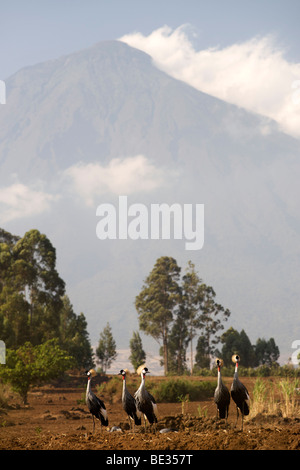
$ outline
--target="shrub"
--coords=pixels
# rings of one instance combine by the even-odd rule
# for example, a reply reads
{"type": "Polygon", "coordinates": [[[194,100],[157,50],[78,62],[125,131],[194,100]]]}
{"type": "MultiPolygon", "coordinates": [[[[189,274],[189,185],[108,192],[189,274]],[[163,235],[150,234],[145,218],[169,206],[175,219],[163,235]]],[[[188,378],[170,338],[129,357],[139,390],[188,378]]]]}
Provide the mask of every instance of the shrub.
{"type": "Polygon", "coordinates": [[[34,347],[29,341],[16,350],[7,350],[7,357],[6,364],[0,366],[0,376],[3,382],[11,385],[12,390],[18,393],[23,400],[24,405],[27,403],[27,395],[31,386],[51,380],[60,376],[69,368],[74,366],[74,359],[59,347],[58,341],[53,339],[34,347]]]}
{"type": "Polygon", "coordinates": [[[216,387],[216,382],[202,381],[201,382],[178,379],[179,380],[170,380],[162,381],[151,388],[151,392],[155,398],[157,402],[176,402],[181,401],[179,397],[188,396],[190,401],[199,401],[207,398],[212,396],[216,387]]]}

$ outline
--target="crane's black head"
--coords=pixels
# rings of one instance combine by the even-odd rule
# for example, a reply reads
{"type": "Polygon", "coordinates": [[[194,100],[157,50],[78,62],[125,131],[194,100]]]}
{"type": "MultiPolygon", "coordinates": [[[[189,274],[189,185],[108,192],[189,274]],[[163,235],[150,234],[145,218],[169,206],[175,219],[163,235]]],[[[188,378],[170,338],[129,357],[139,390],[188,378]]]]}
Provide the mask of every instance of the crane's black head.
{"type": "Polygon", "coordinates": [[[146,374],[149,373],[150,373],[150,372],[147,367],[144,367],[142,371],[142,374],[144,378],[146,374]]]}
{"type": "Polygon", "coordinates": [[[122,369],[121,369],[119,373],[118,374],[118,375],[122,375],[123,377],[123,379],[126,375],[126,371],[122,369]]]}

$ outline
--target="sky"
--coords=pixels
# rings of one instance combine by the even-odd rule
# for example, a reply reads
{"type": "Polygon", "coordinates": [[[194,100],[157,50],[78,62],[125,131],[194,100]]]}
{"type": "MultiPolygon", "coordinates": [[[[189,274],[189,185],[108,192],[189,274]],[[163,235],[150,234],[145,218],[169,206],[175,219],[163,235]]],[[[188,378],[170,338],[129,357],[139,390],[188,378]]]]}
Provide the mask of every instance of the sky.
{"type": "Polygon", "coordinates": [[[153,31],[165,25],[173,29],[188,23],[193,27],[197,36],[197,47],[204,49],[218,46],[222,48],[236,43],[246,41],[256,36],[275,35],[279,45],[285,49],[287,58],[292,61],[300,62],[300,30],[299,26],[300,8],[300,0],[252,0],[251,2],[242,0],[213,0],[209,2],[197,0],[123,0],[0,0],[1,13],[0,28],[1,59],[0,77],[3,81],[22,67],[55,58],[90,46],[100,41],[115,39],[132,32],[138,32],[148,35],[153,31]]]}

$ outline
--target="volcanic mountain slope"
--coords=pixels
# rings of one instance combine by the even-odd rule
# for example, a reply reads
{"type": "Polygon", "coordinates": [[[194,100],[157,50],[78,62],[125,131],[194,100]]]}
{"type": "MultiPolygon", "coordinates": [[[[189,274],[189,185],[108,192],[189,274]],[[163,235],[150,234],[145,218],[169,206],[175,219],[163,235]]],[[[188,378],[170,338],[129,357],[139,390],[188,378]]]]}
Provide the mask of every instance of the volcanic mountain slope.
{"type": "Polygon", "coordinates": [[[184,270],[188,258],[194,262],[203,280],[215,288],[219,302],[232,311],[229,323],[240,331],[243,327],[253,342],[259,337],[274,337],[283,354],[290,355],[292,341],[300,336],[297,307],[299,303],[298,280],[300,272],[299,219],[298,209],[299,141],[281,133],[273,122],[200,92],[158,70],[149,56],[118,41],[107,41],[70,55],[22,69],[7,80],[7,98],[0,115],[0,213],[4,228],[20,235],[29,228],[36,227],[47,234],[57,248],[60,273],[67,283],[68,292],[75,309],[85,312],[94,343],[105,323],[110,320],[118,347],[125,348],[138,323],[133,301],[158,256],[167,255],[175,257],[184,270]],[[103,202],[111,202],[117,206],[117,196],[129,194],[129,203],[205,203],[205,242],[203,250],[187,252],[183,240],[115,240],[99,241],[96,236],[96,207],[103,202]],[[29,190],[43,202],[46,196],[45,210],[27,213],[16,210],[14,195],[18,183],[29,190]]]}

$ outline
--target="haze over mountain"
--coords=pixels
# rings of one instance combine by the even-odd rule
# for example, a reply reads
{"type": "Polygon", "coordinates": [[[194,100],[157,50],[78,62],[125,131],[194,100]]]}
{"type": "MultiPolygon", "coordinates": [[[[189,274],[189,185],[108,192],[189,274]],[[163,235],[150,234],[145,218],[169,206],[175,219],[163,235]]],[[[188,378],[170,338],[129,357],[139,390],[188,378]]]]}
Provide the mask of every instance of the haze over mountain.
{"type": "MultiPolygon", "coordinates": [[[[7,80],[6,106],[1,106],[0,125],[0,227],[19,235],[32,228],[37,228],[48,236],[57,250],[58,271],[67,284],[67,292],[76,312],[83,311],[87,319],[92,343],[97,344],[100,332],[109,321],[119,349],[127,348],[133,331],[139,328],[134,301],[157,258],[163,255],[174,256],[184,271],[189,259],[193,261],[204,282],[213,286],[217,294],[217,300],[232,312],[225,327],[244,328],[253,343],[260,337],[274,337],[285,361],[292,353],[292,342],[300,338],[298,305],[300,298],[298,283],[300,273],[299,212],[299,159],[300,141],[280,132],[274,122],[203,93],[169,76],[156,68],[148,55],[118,41],[109,41],[61,58],[22,69],[7,80]],[[101,203],[113,203],[117,209],[119,195],[128,195],[128,204],[143,203],[148,207],[153,203],[203,203],[205,207],[205,242],[202,251],[186,251],[184,240],[99,240],[96,236],[96,208],[101,203]]],[[[153,349],[153,342],[143,336],[147,348],[153,349]]]]}

